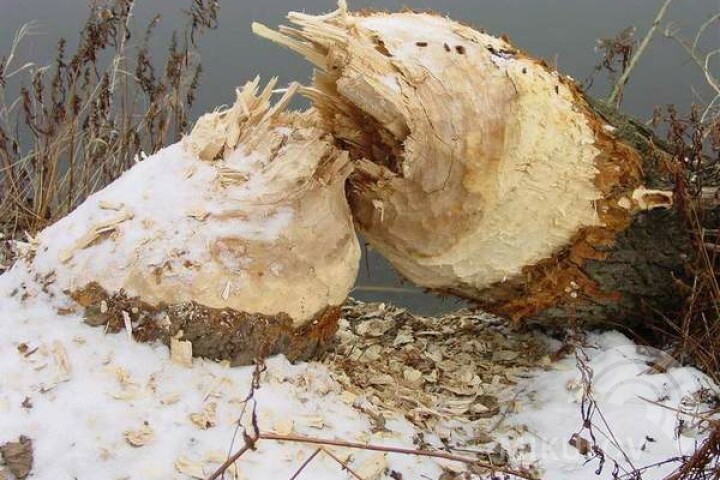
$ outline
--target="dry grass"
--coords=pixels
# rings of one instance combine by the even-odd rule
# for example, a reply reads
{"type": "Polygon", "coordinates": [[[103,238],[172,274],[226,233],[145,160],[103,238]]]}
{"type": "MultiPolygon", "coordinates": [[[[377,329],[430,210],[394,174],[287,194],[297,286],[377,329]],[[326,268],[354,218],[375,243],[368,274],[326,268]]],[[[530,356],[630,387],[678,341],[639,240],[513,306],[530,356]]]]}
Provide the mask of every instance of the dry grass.
{"type": "MultiPolygon", "coordinates": [[[[692,235],[695,253],[687,265],[693,279],[690,284],[682,284],[678,279],[678,287],[688,292],[688,299],[682,316],[665,319],[663,324],[650,326],[655,335],[646,341],[661,347],[672,346],[672,356],[684,363],[695,365],[720,384],[720,255],[720,79],[713,67],[714,57],[720,54],[720,49],[703,51],[704,37],[712,27],[720,24],[720,12],[704,22],[691,40],[684,39],[678,30],[670,26],[664,32],[665,36],[677,42],[701,71],[712,94],[711,98],[701,100],[702,106],[692,105],[684,115],[671,106],[656,110],[652,123],[657,132],[665,132],[665,145],[672,157],[667,164],[673,179],[676,200],[692,235]]],[[[699,419],[707,436],[692,455],[670,458],[658,464],[637,468],[628,461],[615,460],[612,478],[642,479],[647,471],[666,464],[674,464],[677,468],[664,480],[720,480],[720,423],[716,420],[720,405],[715,405],[699,419]],[[619,464],[626,473],[619,475],[619,464]]],[[[589,89],[598,73],[606,71],[611,80],[620,75],[607,101],[619,106],[625,83],[663,17],[670,1],[666,0],[641,45],[637,47],[632,26],[614,38],[599,40],[597,48],[603,58],[583,86],[589,89]]],[[[592,432],[593,422],[583,409],[585,425],[590,429],[591,445],[596,445],[592,432]]],[[[602,467],[606,459],[603,451],[592,451],[602,467]]],[[[594,402],[587,402],[590,411],[594,409],[594,402]]]]}
{"type": "Polygon", "coordinates": [[[194,102],[202,70],[196,50],[196,41],[203,32],[217,26],[218,0],[194,0],[185,12],[187,20],[184,32],[173,34],[166,55],[159,63],[151,57],[150,44],[159,15],[152,19],[141,33],[135,31],[134,0],[111,0],[105,3],[93,3],[73,52],[68,52],[68,41],[58,40],[54,64],[40,67],[18,58],[19,47],[35,30],[34,24],[24,25],[16,34],[9,52],[0,59],[0,233],[16,238],[20,231],[32,234],[71,211],[89,195],[106,185],[146,154],[151,154],[169,142],[177,140],[189,128],[189,111],[194,102]]]}
{"type": "MultiPolygon", "coordinates": [[[[664,324],[653,326],[657,334],[656,343],[669,342],[673,347],[673,356],[682,362],[696,365],[720,385],[720,284],[718,277],[720,270],[720,81],[712,68],[712,60],[720,50],[702,51],[703,37],[710,27],[720,22],[720,13],[703,23],[691,41],[683,39],[677,30],[666,29],[665,34],[684,48],[692,60],[700,69],[713,95],[703,106],[692,105],[687,114],[682,114],[672,106],[656,110],[652,125],[659,131],[664,131],[672,159],[668,165],[674,181],[675,199],[685,218],[692,237],[696,255],[689,260],[687,267],[692,274],[693,281],[688,285],[677,285],[689,293],[684,314],[678,318],[666,318],[664,324]]],[[[720,405],[716,405],[699,419],[707,436],[692,455],[670,459],[666,463],[677,463],[677,468],[665,480],[720,480],[720,423],[716,420],[720,405]]],[[[642,478],[643,471],[634,469],[632,478],[642,478]]]]}
{"type": "Polygon", "coordinates": [[[654,125],[665,130],[673,159],[672,165],[676,188],[676,197],[693,235],[696,254],[689,267],[692,271],[694,279],[692,285],[687,285],[690,294],[684,316],[675,320],[669,319],[663,331],[673,339],[676,346],[675,353],[681,360],[691,361],[700,367],[716,381],[720,383],[720,285],[717,278],[720,268],[720,218],[718,214],[720,202],[720,133],[720,81],[711,67],[711,61],[720,50],[702,51],[703,37],[711,26],[716,25],[720,20],[719,14],[707,20],[699,29],[692,40],[685,40],[678,31],[668,28],[664,35],[674,40],[685,49],[691,59],[701,70],[713,97],[705,102],[703,107],[692,105],[685,116],[672,107],[658,110],[654,117],[654,125]]]}

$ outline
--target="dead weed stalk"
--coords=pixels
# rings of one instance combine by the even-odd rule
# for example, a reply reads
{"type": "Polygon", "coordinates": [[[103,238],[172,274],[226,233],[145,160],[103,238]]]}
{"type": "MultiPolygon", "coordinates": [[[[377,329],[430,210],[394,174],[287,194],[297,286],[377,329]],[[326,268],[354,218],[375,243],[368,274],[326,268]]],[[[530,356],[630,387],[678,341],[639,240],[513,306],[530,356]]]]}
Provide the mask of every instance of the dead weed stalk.
{"type": "MultiPolygon", "coordinates": [[[[582,390],[581,411],[582,424],[579,430],[570,437],[569,444],[587,458],[587,462],[597,461],[596,476],[605,473],[610,461],[609,477],[613,480],[643,480],[649,473],[654,473],[653,478],[657,478],[657,468],[674,465],[675,469],[663,480],[718,480],[720,476],[720,420],[717,420],[717,412],[712,403],[717,392],[705,391],[698,392],[697,397],[694,401],[697,405],[703,405],[702,410],[696,413],[686,411],[680,408],[672,408],[656,401],[644,400],[659,407],[671,410],[675,415],[676,435],[681,435],[684,430],[697,430],[707,436],[691,455],[679,455],[646,465],[636,465],[625,450],[622,441],[614,433],[611,425],[603,414],[594,394],[594,372],[589,363],[589,359],[583,347],[579,346],[576,350],[576,364],[580,374],[582,390]],[[606,448],[600,444],[603,439],[606,448]]],[[[646,437],[647,443],[655,440],[646,437]]]]}
{"type": "Polygon", "coordinates": [[[188,128],[190,111],[196,97],[202,71],[196,46],[198,38],[206,31],[217,27],[218,0],[192,0],[190,8],[184,11],[187,19],[184,31],[173,34],[163,60],[157,63],[151,54],[151,39],[161,17],[155,16],[141,32],[136,31],[134,12],[136,0],[109,0],[91,4],[88,16],[75,47],[70,52],[65,38],[58,39],[54,63],[42,67],[19,59],[19,47],[35,30],[35,24],[29,23],[19,29],[6,56],[0,57],[0,231],[13,238],[23,231],[32,234],[71,211],[89,195],[106,185],[147,154],[151,154],[169,142],[178,140],[188,128]]]}
{"type": "Polygon", "coordinates": [[[471,471],[491,474],[492,478],[501,478],[508,479],[516,478],[528,480],[537,480],[537,476],[529,470],[522,468],[516,469],[480,460],[476,458],[457,455],[440,450],[417,449],[352,442],[335,439],[326,439],[300,435],[269,432],[261,432],[258,421],[256,392],[261,388],[261,379],[267,368],[262,360],[256,360],[249,392],[243,402],[240,414],[236,422],[236,434],[232,440],[226,461],[205,479],[216,480],[225,478],[225,474],[236,469],[235,465],[247,452],[256,450],[259,441],[271,441],[314,445],[318,447],[298,467],[289,479],[294,480],[321,454],[326,455],[357,480],[366,480],[350,467],[350,459],[343,460],[332,451],[331,447],[362,450],[430,458],[436,458],[466,464],[471,471]],[[232,453],[238,432],[242,435],[243,445],[232,453]]]}

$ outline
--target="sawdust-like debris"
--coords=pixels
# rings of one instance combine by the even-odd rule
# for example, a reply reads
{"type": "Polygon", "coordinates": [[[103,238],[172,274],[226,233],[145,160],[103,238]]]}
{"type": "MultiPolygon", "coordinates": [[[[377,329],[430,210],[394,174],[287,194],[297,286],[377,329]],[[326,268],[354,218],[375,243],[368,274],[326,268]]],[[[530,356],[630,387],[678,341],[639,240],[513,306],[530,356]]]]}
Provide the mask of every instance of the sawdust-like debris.
{"type": "MultiPolygon", "coordinates": [[[[404,417],[425,431],[464,429],[473,438],[483,439],[482,444],[488,444],[488,456],[495,446],[489,439],[501,423],[501,415],[519,408],[514,387],[518,378],[528,375],[532,369],[545,366],[549,361],[546,345],[537,336],[513,331],[500,320],[490,315],[463,310],[439,317],[425,317],[413,315],[403,309],[381,304],[371,304],[350,300],[344,308],[336,343],[324,358],[324,362],[336,373],[336,377],[346,390],[343,400],[378,420],[395,415],[404,417]]],[[[376,427],[379,432],[385,430],[384,421],[376,427]]]]}

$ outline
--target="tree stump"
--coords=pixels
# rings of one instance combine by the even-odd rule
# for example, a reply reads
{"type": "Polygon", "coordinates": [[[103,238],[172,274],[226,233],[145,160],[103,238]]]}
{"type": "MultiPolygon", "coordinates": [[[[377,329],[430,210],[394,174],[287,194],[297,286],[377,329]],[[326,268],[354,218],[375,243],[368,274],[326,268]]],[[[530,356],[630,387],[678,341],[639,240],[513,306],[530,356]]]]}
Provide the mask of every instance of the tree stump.
{"type": "Polygon", "coordinates": [[[345,181],[351,169],[347,153],[335,149],[332,138],[317,126],[319,122],[314,112],[288,113],[283,110],[298,87],[294,84],[276,105],[270,103],[274,81],[258,93],[258,79],[238,91],[237,100],[231,108],[203,116],[188,137],[140,162],[107,187],[92,196],[68,216],[41,232],[34,242],[33,252],[15,268],[29,270],[51,295],[67,295],[86,308],[87,323],[131,330],[137,340],[192,341],[193,354],[251,364],[254,358],[283,352],[293,359],[308,358],[333,337],[343,302],[355,280],[359,263],[359,248],[345,194],[345,181]]]}

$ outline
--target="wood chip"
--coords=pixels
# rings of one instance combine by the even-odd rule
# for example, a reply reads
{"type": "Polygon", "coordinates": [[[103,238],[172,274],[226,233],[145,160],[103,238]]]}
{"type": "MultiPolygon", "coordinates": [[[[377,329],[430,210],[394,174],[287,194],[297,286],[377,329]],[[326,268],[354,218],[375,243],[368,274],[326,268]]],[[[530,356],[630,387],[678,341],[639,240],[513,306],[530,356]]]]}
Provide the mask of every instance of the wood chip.
{"type": "Polygon", "coordinates": [[[386,319],[373,319],[366,322],[364,322],[357,327],[357,332],[359,335],[371,337],[379,337],[386,333],[389,329],[393,327],[394,323],[392,320],[386,319]]]}
{"type": "Polygon", "coordinates": [[[422,372],[413,368],[408,367],[403,370],[403,383],[412,388],[416,388],[420,387],[424,384],[424,380],[422,372]]]}
{"type": "Polygon", "coordinates": [[[106,210],[110,210],[119,211],[123,208],[124,204],[122,203],[116,204],[103,200],[101,201],[100,201],[98,205],[101,209],[106,210]]]}
{"type": "Polygon", "coordinates": [[[136,430],[129,430],[124,432],[124,436],[127,443],[134,447],[141,447],[145,445],[153,440],[155,435],[154,431],[148,424],[144,424],[142,427],[136,430]]]}
{"type": "Polygon", "coordinates": [[[294,427],[294,423],[292,419],[288,418],[284,418],[278,420],[274,422],[273,427],[273,432],[277,434],[286,436],[292,434],[294,427]]]}
{"type": "Polygon", "coordinates": [[[179,394],[172,394],[167,396],[160,400],[161,405],[172,405],[178,403],[181,397],[179,394]]]}
{"type": "Polygon", "coordinates": [[[33,451],[32,440],[22,435],[17,442],[10,442],[0,445],[0,454],[7,468],[17,480],[23,480],[28,477],[32,469],[33,463],[33,451]]]}
{"type": "Polygon", "coordinates": [[[202,464],[198,462],[194,462],[190,460],[183,456],[179,456],[174,465],[175,469],[180,473],[196,479],[202,480],[205,479],[205,473],[202,464]]]}
{"type": "Polygon", "coordinates": [[[194,424],[201,429],[204,430],[214,427],[216,424],[216,410],[217,406],[216,402],[207,402],[203,407],[202,411],[196,413],[192,413],[189,417],[193,424],[194,424]]]}
{"type": "Polygon", "coordinates": [[[316,429],[323,429],[326,425],[325,418],[318,416],[305,416],[301,418],[301,423],[305,426],[316,429]]]}
{"type": "Polygon", "coordinates": [[[359,477],[365,480],[378,480],[388,467],[387,454],[383,452],[373,452],[355,471],[359,477]]]}
{"type": "Polygon", "coordinates": [[[192,343],[189,341],[184,341],[177,338],[172,338],[170,344],[170,349],[171,361],[176,364],[186,367],[192,367],[192,343]]]}
{"type": "Polygon", "coordinates": [[[123,310],[122,313],[123,320],[125,328],[128,338],[130,342],[133,342],[133,329],[131,319],[129,313],[123,310]]]}
{"type": "MultiPolygon", "coordinates": [[[[523,376],[547,360],[547,347],[531,336],[514,332],[492,316],[463,310],[439,317],[421,317],[391,306],[351,301],[343,309],[343,317],[339,323],[338,340],[324,362],[336,373],[345,390],[341,397],[345,403],[363,409],[366,403],[379,410],[404,416],[419,428],[437,431],[445,422],[464,420],[471,422],[500,415],[499,392],[507,389],[508,381],[523,376]]],[[[511,400],[503,401],[502,409],[517,408],[511,400]]]]}
{"type": "Polygon", "coordinates": [[[124,210],[115,217],[107,221],[101,223],[95,226],[88,232],[77,240],[71,247],[65,250],[60,253],[60,262],[65,263],[71,259],[78,250],[82,250],[92,245],[103,235],[113,231],[122,223],[133,218],[134,214],[128,210],[124,210]]]}
{"type": "Polygon", "coordinates": [[[69,379],[71,372],[71,365],[66,349],[60,341],[56,340],[53,343],[52,350],[53,356],[58,373],[59,378],[63,380],[69,379]]]}

